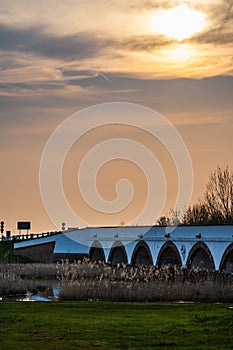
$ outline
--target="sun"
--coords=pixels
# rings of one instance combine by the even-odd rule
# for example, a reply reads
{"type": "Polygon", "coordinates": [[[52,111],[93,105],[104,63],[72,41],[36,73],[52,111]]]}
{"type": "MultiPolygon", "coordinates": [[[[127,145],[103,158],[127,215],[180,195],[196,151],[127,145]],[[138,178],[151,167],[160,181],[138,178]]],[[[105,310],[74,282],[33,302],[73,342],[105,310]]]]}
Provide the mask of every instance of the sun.
{"type": "Polygon", "coordinates": [[[201,31],[207,26],[205,15],[201,12],[194,10],[190,9],[186,4],[182,4],[178,6],[171,9],[165,10],[149,15],[148,25],[149,27],[149,31],[151,32],[165,35],[176,40],[182,40],[192,36],[196,33],[201,31]]]}

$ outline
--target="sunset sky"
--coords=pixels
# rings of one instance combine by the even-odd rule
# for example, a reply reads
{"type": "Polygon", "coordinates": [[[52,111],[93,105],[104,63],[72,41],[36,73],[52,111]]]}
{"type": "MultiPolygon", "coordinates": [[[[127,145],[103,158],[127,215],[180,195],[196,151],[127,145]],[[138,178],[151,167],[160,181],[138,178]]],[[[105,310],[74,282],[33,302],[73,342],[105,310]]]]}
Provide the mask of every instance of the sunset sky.
{"type": "MultiPolygon", "coordinates": [[[[217,166],[233,168],[233,6],[232,0],[181,1],[123,0],[112,1],[66,0],[35,1],[31,0],[0,0],[0,107],[1,197],[0,220],[5,221],[6,229],[16,233],[16,221],[32,221],[32,232],[52,231],[56,229],[43,206],[39,186],[39,167],[43,150],[49,137],[56,127],[74,113],[88,107],[105,102],[127,102],[139,104],[157,111],[170,121],[179,132],[189,150],[193,166],[194,177],[192,203],[202,196],[209,175],[217,166]]],[[[115,217],[91,212],[83,206],[80,196],[73,192],[77,167],[84,153],[101,140],[113,137],[135,137],[156,152],[167,177],[168,187],[168,196],[163,213],[168,212],[174,201],[177,183],[174,166],[162,147],[148,136],[120,127],[104,129],[96,135],[91,133],[83,139],[81,146],[74,147],[66,162],[66,170],[63,175],[67,198],[74,209],[89,217],[90,225],[116,225],[123,221],[127,224],[146,197],[143,176],[132,164],[125,164],[124,160],[118,161],[113,170],[107,164],[102,178],[98,179],[97,186],[107,200],[114,200],[114,183],[120,178],[129,178],[135,185],[135,198],[127,214],[121,213],[115,217]]],[[[156,218],[152,217],[150,222],[138,222],[138,224],[153,224],[156,218]]],[[[74,226],[74,222],[65,224],[74,226]]]]}

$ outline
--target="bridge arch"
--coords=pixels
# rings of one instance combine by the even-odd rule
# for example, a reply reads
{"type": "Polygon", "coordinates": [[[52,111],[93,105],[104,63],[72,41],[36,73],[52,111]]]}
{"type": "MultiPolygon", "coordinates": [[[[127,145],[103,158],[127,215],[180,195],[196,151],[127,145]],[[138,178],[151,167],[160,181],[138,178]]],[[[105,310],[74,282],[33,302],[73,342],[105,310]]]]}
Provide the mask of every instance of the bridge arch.
{"type": "Polygon", "coordinates": [[[120,241],[116,241],[113,245],[110,251],[108,261],[109,262],[113,265],[118,265],[116,264],[121,263],[128,264],[128,260],[126,252],[124,245],[120,241]]]}
{"type": "Polygon", "coordinates": [[[89,253],[89,257],[90,261],[94,262],[95,261],[101,261],[105,262],[105,254],[102,246],[100,242],[95,240],[90,248],[89,253]]]}
{"type": "Polygon", "coordinates": [[[153,265],[153,260],[151,252],[149,247],[144,241],[140,241],[136,246],[133,252],[131,261],[131,265],[135,266],[142,265],[149,266],[153,265]]]}
{"type": "Polygon", "coordinates": [[[210,250],[207,245],[203,242],[199,241],[201,242],[198,242],[194,245],[189,253],[187,260],[186,267],[190,270],[194,268],[198,268],[201,270],[215,271],[215,265],[213,257],[210,250]]]}
{"type": "Polygon", "coordinates": [[[159,252],[156,265],[160,268],[164,266],[175,267],[173,266],[180,267],[182,266],[182,261],[178,250],[175,244],[172,241],[168,241],[164,243],[159,252]]]}
{"type": "Polygon", "coordinates": [[[222,272],[227,273],[233,273],[233,243],[231,243],[227,248],[224,253],[222,257],[219,270],[222,272]]]}

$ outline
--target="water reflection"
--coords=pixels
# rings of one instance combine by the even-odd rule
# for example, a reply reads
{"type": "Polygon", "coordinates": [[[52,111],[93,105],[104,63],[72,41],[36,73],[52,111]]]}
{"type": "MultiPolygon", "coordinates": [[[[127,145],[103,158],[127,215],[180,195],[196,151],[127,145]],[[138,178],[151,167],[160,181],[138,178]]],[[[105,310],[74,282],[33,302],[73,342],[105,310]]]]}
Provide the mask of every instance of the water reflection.
{"type": "Polygon", "coordinates": [[[32,291],[27,291],[26,295],[16,296],[6,296],[0,297],[0,302],[3,301],[12,301],[29,302],[36,301],[45,302],[58,301],[59,299],[59,286],[56,284],[52,286],[45,291],[36,293],[30,292],[32,291]]]}
{"type": "Polygon", "coordinates": [[[51,291],[47,292],[40,293],[34,294],[29,291],[27,291],[26,296],[19,298],[16,299],[16,301],[32,301],[49,302],[60,299],[59,298],[59,290],[58,286],[53,286],[51,291]]]}
{"type": "Polygon", "coordinates": [[[45,297],[39,294],[32,294],[31,292],[27,292],[25,297],[19,298],[17,298],[17,301],[37,301],[50,302],[52,299],[45,297]]]}

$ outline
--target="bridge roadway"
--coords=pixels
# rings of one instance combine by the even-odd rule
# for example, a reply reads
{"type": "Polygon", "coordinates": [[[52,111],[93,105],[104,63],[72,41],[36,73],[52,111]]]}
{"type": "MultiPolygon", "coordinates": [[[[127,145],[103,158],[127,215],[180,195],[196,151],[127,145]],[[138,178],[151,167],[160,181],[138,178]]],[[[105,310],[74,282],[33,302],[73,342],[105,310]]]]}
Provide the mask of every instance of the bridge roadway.
{"type": "MultiPolygon", "coordinates": [[[[38,238],[32,238],[25,240],[17,241],[14,245],[14,250],[15,254],[26,256],[36,261],[45,262],[57,261],[64,258],[77,259],[87,256],[92,260],[100,260],[114,264],[121,263],[136,265],[156,265],[160,267],[167,265],[170,266],[185,267],[189,269],[197,267],[201,269],[206,269],[210,271],[218,270],[228,273],[233,273],[233,225],[220,225],[218,226],[180,226],[176,227],[150,226],[99,227],[86,228],[80,229],[71,229],[54,234],[44,235],[38,238]]],[[[28,237],[35,237],[32,234],[28,237]]]]}

